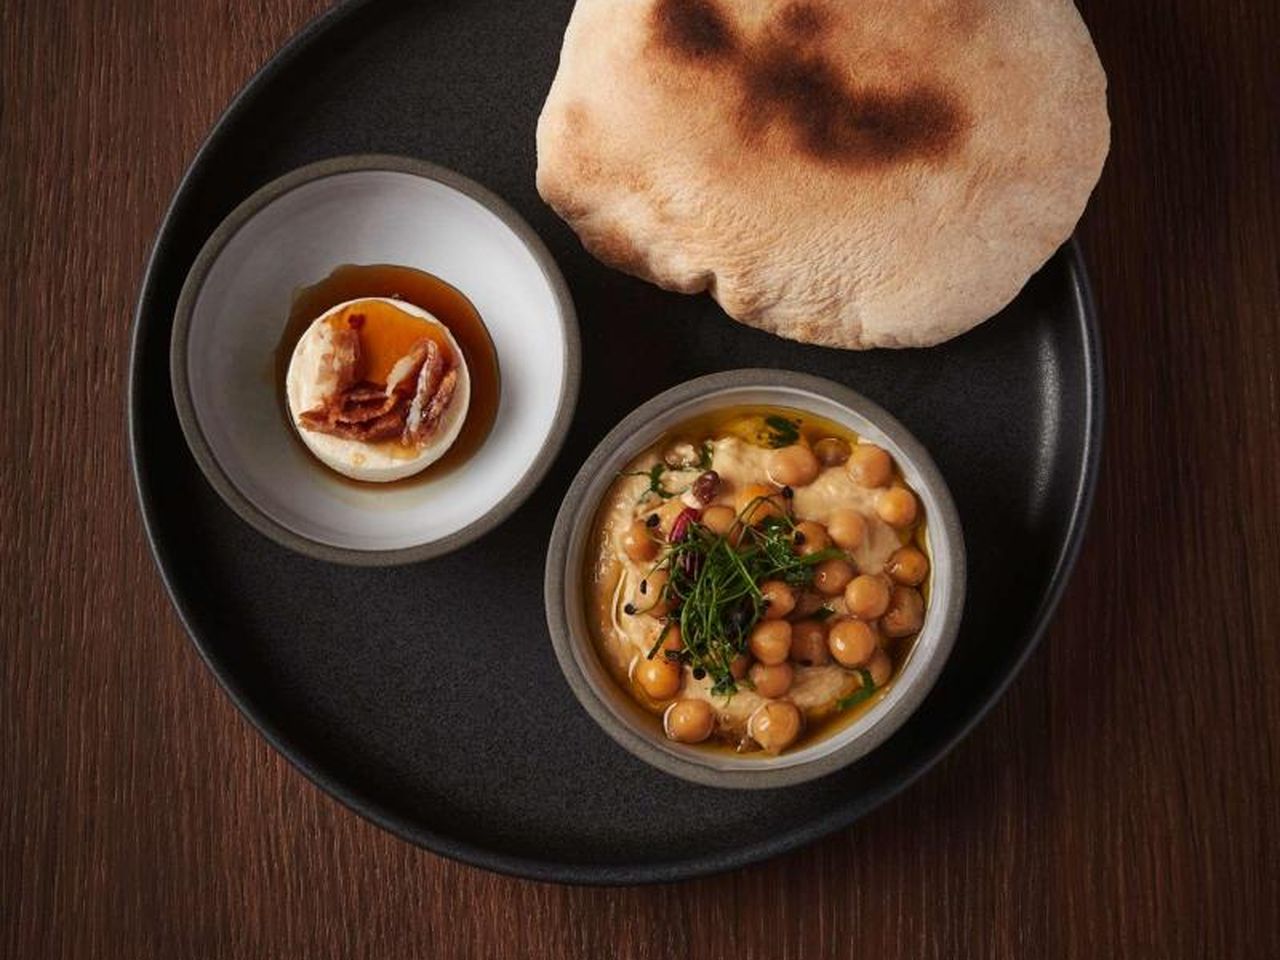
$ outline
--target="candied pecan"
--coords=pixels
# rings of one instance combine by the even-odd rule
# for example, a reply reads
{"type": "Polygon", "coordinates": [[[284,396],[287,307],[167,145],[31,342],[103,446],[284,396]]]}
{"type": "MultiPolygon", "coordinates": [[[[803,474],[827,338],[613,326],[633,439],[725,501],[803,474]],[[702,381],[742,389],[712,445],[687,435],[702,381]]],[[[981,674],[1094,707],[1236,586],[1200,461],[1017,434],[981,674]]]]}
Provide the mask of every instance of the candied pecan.
{"type": "Polygon", "coordinates": [[[392,411],[370,421],[361,423],[321,422],[314,427],[317,431],[344,439],[366,442],[374,442],[394,438],[399,434],[403,424],[403,413],[399,411],[392,411]]]}
{"type": "Polygon", "coordinates": [[[437,344],[433,341],[429,341],[423,365],[418,377],[415,392],[407,413],[402,440],[406,443],[422,443],[431,433],[435,423],[430,418],[432,407],[444,384],[451,374],[456,382],[456,371],[444,372],[445,360],[437,344]]]}
{"type": "Polygon", "coordinates": [[[320,376],[327,385],[327,395],[335,396],[345,392],[357,383],[361,362],[361,348],[359,335],[356,330],[349,327],[334,327],[326,324],[327,336],[327,349],[322,355],[320,361],[320,376]]]}
{"type": "Polygon", "coordinates": [[[428,427],[434,427],[442,417],[451,402],[456,389],[458,378],[458,373],[456,369],[451,369],[443,378],[431,401],[424,418],[428,427]]]}
{"type": "Polygon", "coordinates": [[[385,399],[387,391],[376,384],[365,381],[351,388],[342,399],[347,404],[362,404],[374,401],[381,401],[385,399]]]}
{"type": "MultiPolygon", "coordinates": [[[[371,442],[399,437],[401,442],[421,444],[430,436],[451,400],[457,381],[457,370],[445,371],[445,360],[437,343],[429,338],[421,338],[393,367],[386,388],[370,382],[348,382],[343,389],[330,392],[320,405],[299,415],[299,423],[306,428],[351,440],[371,442]]],[[[340,328],[329,331],[333,348],[323,356],[324,375],[336,382],[351,375],[352,364],[359,366],[359,345],[353,329],[340,328]]]]}
{"type": "Polygon", "coordinates": [[[438,346],[429,337],[423,337],[414,343],[406,354],[395,363],[388,375],[386,390],[388,394],[395,392],[411,393],[415,388],[415,384],[423,365],[428,359],[433,348],[438,352],[438,346]]]}

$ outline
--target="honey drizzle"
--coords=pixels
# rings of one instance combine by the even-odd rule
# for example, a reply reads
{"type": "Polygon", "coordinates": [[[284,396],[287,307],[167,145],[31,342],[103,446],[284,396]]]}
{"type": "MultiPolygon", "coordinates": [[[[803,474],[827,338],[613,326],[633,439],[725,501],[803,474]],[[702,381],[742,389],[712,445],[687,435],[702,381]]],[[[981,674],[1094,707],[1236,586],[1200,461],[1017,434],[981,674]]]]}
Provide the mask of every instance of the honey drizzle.
{"type": "MultiPolygon", "coordinates": [[[[398,299],[427,311],[447,327],[461,349],[470,375],[471,393],[467,415],[457,439],[442,458],[415,475],[377,487],[400,487],[443,476],[467,461],[480,449],[493,427],[500,399],[500,374],[495,347],[478,311],[465,295],[441,278],[414,268],[384,264],[362,265],[341,265],[317,283],[295,290],[286,324],[275,352],[274,372],[281,411],[298,445],[306,450],[292,423],[286,396],[287,371],[296,343],[315,319],[341,302],[368,297],[383,297],[398,299]]],[[[371,484],[333,474],[335,478],[366,490],[371,484]]],[[[396,440],[379,445],[395,456],[396,440]]],[[[316,460],[317,469],[326,469],[316,460]]]]}

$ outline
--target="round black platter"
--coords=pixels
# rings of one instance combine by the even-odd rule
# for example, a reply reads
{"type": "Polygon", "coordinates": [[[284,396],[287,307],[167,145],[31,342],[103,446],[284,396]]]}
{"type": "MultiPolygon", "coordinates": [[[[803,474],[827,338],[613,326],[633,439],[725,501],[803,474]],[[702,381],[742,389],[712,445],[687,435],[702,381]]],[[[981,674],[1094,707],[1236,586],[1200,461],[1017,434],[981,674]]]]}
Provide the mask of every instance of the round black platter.
{"type": "Polygon", "coordinates": [[[254,79],[218,124],[181,186],[160,232],[138,307],[132,356],[129,427],[139,498],[159,567],[193,641],[238,706],[304,773],[349,806],[414,843],[486,868],[552,881],[619,883],[677,879],[763,859],[848,825],[921,774],[970,728],[1006,687],[1042,633],[1067,577],[1083,533],[1096,473],[1101,424],[1098,339],[1083,268],[1073,245],[1060,251],[1001,316],[935,350],[853,353],[802,346],[736,325],[708,298],[671,295],[595,263],[534,192],[534,123],[553,74],[571,0],[509,0],[505,3],[368,0],[339,7],[309,26],[254,79]],[[928,700],[893,738],[855,766],[807,785],[779,791],[732,792],[690,785],[654,771],[615,745],[582,711],[559,672],[546,631],[542,605],[543,562],[553,516],[576,468],[606,431],[638,403],[681,380],[722,369],[751,365],[806,371],[848,384],[890,410],[929,448],[952,488],[965,527],[970,575],[964,625],[948,667],[928,700]],[[305,559],[269,542],[236,518],[206,483],[184,444],[170,395],[168,357],[172,314],[186,271],[218,221],[255,188],[294,167],[329,156],[369,152],[407,154],[452,167],[504,196],[544,238],[564,271],[580,315],[583,353],[582,390],[567,444],[544,482],[506,525],[450,557],[397,569],[352,569],[305,559]]]}

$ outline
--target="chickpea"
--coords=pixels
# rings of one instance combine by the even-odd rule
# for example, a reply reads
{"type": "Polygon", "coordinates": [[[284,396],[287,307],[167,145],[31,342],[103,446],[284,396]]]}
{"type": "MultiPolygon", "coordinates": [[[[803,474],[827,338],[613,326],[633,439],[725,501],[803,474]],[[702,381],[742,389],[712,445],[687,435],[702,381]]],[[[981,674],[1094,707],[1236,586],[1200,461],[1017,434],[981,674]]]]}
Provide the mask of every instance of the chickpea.
{"type": "Polygon", "coordinates": [[[812,616],[825,606],[826,600],[823,596],[809,591],[804,591],[799,595],[793,614],[796,618],[801,619],[812,616]]]}
{"type": "Polygon", "coordinates": [[[694,699],[682,699],[674,702],[667,709],[664,715],[664,730],[669,739],[685,743],[698,743],[707,739],[714,730],[715,718],[710,704],[704,700],[694,699]]]}
{"type": "Polygon", "coordinates": [[[682,439],[674,442],[663,454],[663,462],[672,469],[686,469],[696,464],[699,459],[699,451],[695,446],[693,442],[687,439],[682,439]]]}
{"type": "Polygon", "coordinates": [[[666,616],[671,611],[672,601],[666,590],[670,576],[666,570],[658,570],[649,574],[640,584],[633,602],[636,612],[658,617],[666,616]]]}
{"type": "Polygon", "coordinates": [[[672,623],[664,628],[660,650],[662,651],[681,652],[684,648],[683,640],[680,627],[676,623],[672,623]]]}
{"type": "Polygon", "coordinates": [[[780,700],[766,703],[753,714],[748,722],[748,733],[763,749],[772,754],[779,754],[794,742],[800,734],[802,719],[799,709],[790,701],[780,700]]]}
{"type": "Polygon", "coordinates": [[[843,592],[846,586],[854,576],[855,572],[853,567],[847,560],[839,558],[832,558],[817,565],[814,571],[814,589],[826,596],[836,596],[843,592]]]}
{"type": "Polygon", "coordinates": [[[846,619],[839,621],[831,627],[827,640],[831,655],[841,665],[848,668],[860,667],[871,659],[878,647],[878,637],[873,627],[865,621],[846,619]]]}
{"type": "Polygon", "coordinates": [[[730,672],[735,680],[740,680],[747,676],[750,668],[753,662],[749,655],[744,653],[737,656],[730,662],[730,672]]]}
{"type": "Polygon", "coordinates": [[[872,444],[861,443],[853,448],[847,466],[850,477],[861,486],[872,488],[886,486],[892,478],[893,462],[889,454],[881,448],[872,444]]]}
{"type": "Polygon", "coordinates": [[[907,546],[898,549],[891,555],[885,565],[885,572],[897,583],[909,586],[917,586],[925,580],[929,571],[929,562],[925,554],[915,547],[907,546]]]}
{"type": "Polygon", "coordinates": [[[635,669],[634,676],[637,683],[651,700],[660,701],[670,699],[678,693],[683,679],[683,670],[679,665],[671,663],[662,658],[640,660],[635,669]]]}
{"type": "Polygon", "coordinates": [[[738,492],[736,498],[737,513],[747,524],[757,524],[769,517],[784,515],[784,510],[776,487],[762,484],[746,484],[738,492]]]}
{"type": "Polygon", "coordinates": [[[659,518],[657,528],[664,537],[669,534],[676,517],[687,507],[680,498],[672,498],[654,509],[648,516],[655,515],[659,518]]]}
{"type": "Polygon", "coordinates": [[[796,597],[792,588],[784,582],[779,580],[773,580],[761,583],[760,588],[767,603],[764,613],[765,619],[772,620],[784,618],[792,612],[796,604],[796,597]]]}
{"type": "Polygon", "coordinates": [[[886,636],[893,638],[905,637],[916,633],[921,629],[924,619],[924,600],[919,591],[911,587],[897,586],[893,590],[890,604],[881,621],[881,629],[886,636]]]}
{"type": "Polygon", "coordinates": [[[828,548],[830,541],[827,530],[822,525],[812,521],[804,521],[796,525],[795,540],[797,547],[797,552],[802,556],[808,556],[828,548]]]}
{"type": "Polygon", "coordinates": [[[787,693],[792,684],[794,675],[792,666],[785,662],[780,664],[772,665],[757,663],[750,670],[750,678],[756,693],[762,697],[769,699],[780,697],[787,693]]]}
{"type": "Polygon", "coordinates": [[[827,643],[827,628],[818,620],[802,620],[792,624],[792,640],[789,657],[795,662],[803,665],[816,666],[826,665],[830,659],[827,643]]]}
{"type": "Polygon", "coordinates": [[[651,562],[658,554],[658,544],[650,534],[650,529],[643,520],[635,520],[624,531],[621,540],[622,549],[628,558],[637,562],[651,562]]]}
{"type": "Polygon", "coordinates": [[[891,586],[888,580],[882,576],[862,575],[852,580],[847,586],[844,593],[846,606],[853,615],[864,620],[873,620],[883,615],[889,607],[891,586]]]}
{"type": "Polygon", "coordinates": [[[827,526],[827,531],[830,538],[839,548],[848,551],[854,550],[862,544],[866,533],[866,521],[862,514],[851,508],[838,508],[831,513],[827,526]]]}
{"type": "Polygon", "coordinates": [[[882,686],[888,682],[892,674],[892,662],[887,653],[882,649],[876,651],[865,666],[871,677],[873,683],[877,688],[882,686]]]}
{"type": "Polygon", "coordinates": [[[895,486],[881,492],[877,497],[875,507],[877,513],[884,522],[896,528],[905,528],[914,523],[918,512],[918,505],[914,494],[903,486],[895,486]]]}
{"type": "Polygon", "coordinates": [[[836,466],[844,464],[850,456],[850,445],[845,440],[834,437],[829,437],[819,440],[814,446],[814,452],[823,466],[836,466]]]}
{"type": "Polygon", "coordinates": [[[701,523],[713,533],[721,537],[728,536],[735,524],[738,516],[732,508],[722,505],[708,507],[702,514],[701,523]]]}
{"type": "Polygon", "coordinates": [[[806,486],[815,480],[821,468],[818,458],[807,446],[796,444],[774,450],[769,458],[768,469],[769,478],[778,485],[795,487],[806,486]]]}
{"type": "Polygon", "coordinates": [[[767,665],[775,665],[784,662],[789,654],[792,630],[791,624],[783,620],[764,620],[751,631],[748,641],[750,651],[757,660],[767,665]]]}

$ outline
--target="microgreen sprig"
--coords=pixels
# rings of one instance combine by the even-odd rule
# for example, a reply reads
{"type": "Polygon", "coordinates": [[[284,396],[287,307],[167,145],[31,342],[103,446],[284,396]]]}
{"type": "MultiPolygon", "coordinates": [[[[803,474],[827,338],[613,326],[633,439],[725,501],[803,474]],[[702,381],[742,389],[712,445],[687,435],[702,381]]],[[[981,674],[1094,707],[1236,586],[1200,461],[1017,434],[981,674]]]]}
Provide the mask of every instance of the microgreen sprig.
{"type": "Polygon", "coordinates": [[[771,415],[764,418],[764,423],[768,427],[768,431],[763,438],[767,446],[775,448],[787,446],[795,443],[799,438],[799,427],[800,421],[789,419],[779,415],[771,415]]]}
{"type": "Polygon", "coordinates": [[[684,490],[671,491],[666,489],[663,483],[663,475],[667,468],[660,460],[647,470],[627,472],[621,475],[644,477],[648,479],[648,486],[638,499],[642,502],[649,494],[654,494],[664,500],[680,495],[684,490]]]}
{"type": "Polygon", "coordinates": [[[856,673],[860,676],[862,686],[848,695],[838,700],[836,704],[837,710],[844,711],[868,700],[876,691],[875,683],[869,671],[864,668],[857,668],[856,673]]]}
{"type": "MultiPolygon", "coordinates": [[[[648,485],[637,500],[642,501],[651,494],[665,500],[681,495],[688,490],[689,485],[674,491],[667,489],[663,482],[663,475],[670,470],[676,469],[660,460],[647,469],[625,472],[620,475],[643,477],[648,480],[648,485]]],[[[714,450],[710,441],[704,441],[699,448],[697,461],[688,463],[683,469],[691,469],[696,466],[699,471],[711,470],[714,450]]]]}
{"type": "MultiPolygon", "coordinates": [[[[713,693],[728,696],[737,690],[738,682],[731,673],[734,660],[746,651],[749,632],[764,618],[767,602],[759,585],[770,580],[781,580],[798,589],[812,583],[816,565],[844,554],[832,548],[802,556],[796,553],[796,523],[786,514],[771,516],[754,525],[745,522],[766,498],[762,497],[747,503],[727,536],[718,535],[696,520],[687,524],[653,567],[668,572],[664,595],[673,609],[668,622],[679,624],[683,645],[681,660],[691,666],[696,677],[711,676],[713,693]]],[[[648,654],[656,657],[666,633],[666,627],[648,654]]]]}

